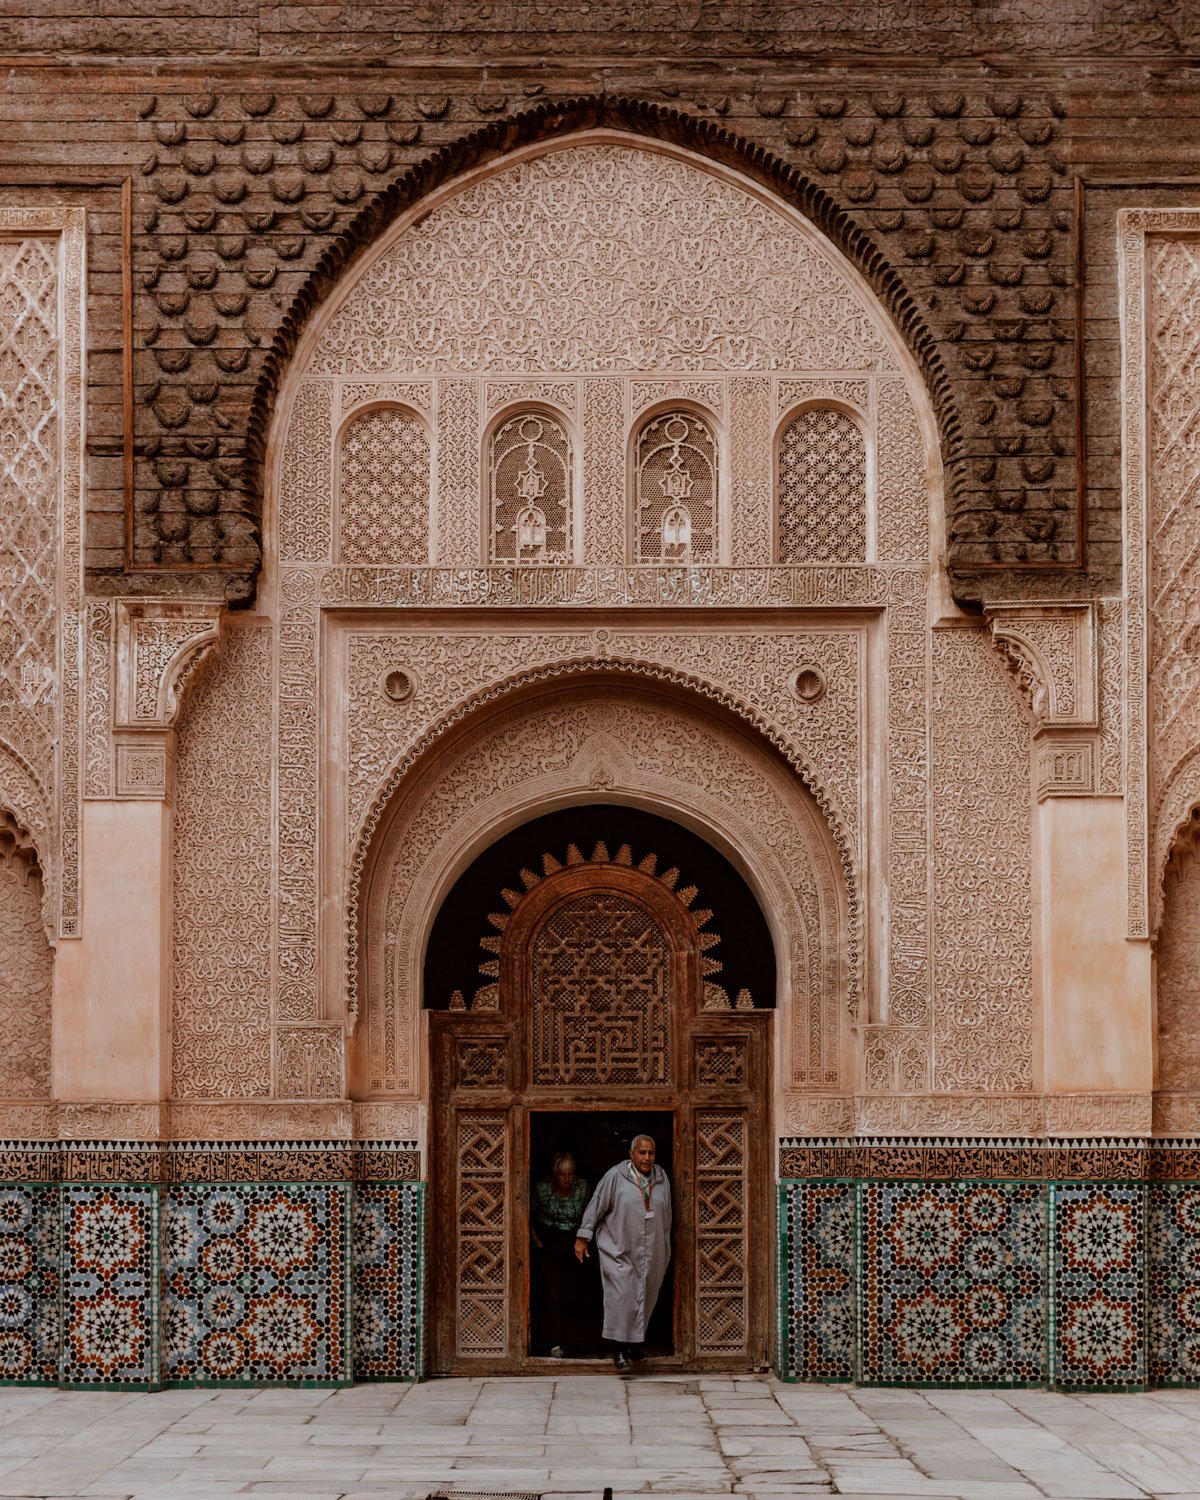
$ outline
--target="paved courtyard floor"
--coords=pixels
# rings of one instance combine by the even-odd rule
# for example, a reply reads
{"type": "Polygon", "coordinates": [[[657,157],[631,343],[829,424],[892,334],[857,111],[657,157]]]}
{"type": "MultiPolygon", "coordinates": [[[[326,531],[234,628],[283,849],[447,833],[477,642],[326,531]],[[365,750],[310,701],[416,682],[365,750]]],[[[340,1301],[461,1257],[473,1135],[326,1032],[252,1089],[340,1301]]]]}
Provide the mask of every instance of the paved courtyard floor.
{"type": "Polygon", "coordinates": [[[703,1497],[741,1495],[777,1500],[812,1494],[983,1500],[1038,1500],[1041,1496],[1107,1500],[1147,1496],[1200,1497],[1200,1392],[1068,1397],[1041,1392],[927,1392],[782,1385],[767,1377],[575,1377],[442,1381],[416,1386],[370,1385],[342,1391],[178,1391],[144,1395],[0,1389],[0,1497],[104,1497],[108,1500],[229,1500],[236,1495],[311,1500],[410,1500],[442,1493],[514,1492],[599,1499],[606,1485],[621,1496],[703,1497]]]}

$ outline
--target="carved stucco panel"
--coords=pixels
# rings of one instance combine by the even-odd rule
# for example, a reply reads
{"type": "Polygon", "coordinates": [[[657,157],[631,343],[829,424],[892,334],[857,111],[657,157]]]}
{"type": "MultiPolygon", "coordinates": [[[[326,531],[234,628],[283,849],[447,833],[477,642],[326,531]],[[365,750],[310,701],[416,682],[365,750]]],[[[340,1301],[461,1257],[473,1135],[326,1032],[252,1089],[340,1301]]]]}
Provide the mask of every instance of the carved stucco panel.
{"type": "Polygon", "coordinates": [[[280,557],[283,562],[327,562],[331,544],[333,447],[333,388],[330,382],[307,380],[299,387],[292,405],[280,470],[277,531],[280,557]]]}
{"type": "Polygon", "coordinates": [[[0,1096],[11,1099],[49,1098],[51,1081],[51,1003],[54,958],[43,926],[41,877],[37,857],[25,834],[8,815],[0,813],[0,1056],[0,1096]]]}
{"type": "Polygon", "coordinates": [[[0,207],[0,296],[5,313],[0,337],[7,365],[5,388],[0,394],[0,749],[6,749],[0,773],[0,796],[31,830],[37,824],[47,926],[62,937],[80,935],[81,682],[83,651],[82,578],[82,470],[86,211],[79,207],[0,207]]]}
{"type": "Polygon", "coordinates": [[[350,640],[348,729],[349,761],[347,827],[354,834],[390,768],[427,729],[456,704],[523,671],[596,658],[657,664],[721,687],[774,724],[809,760],[857,849],[864,787],[866,750],[863,717],[865,682],[865,636],[860,628],[803,631],[731,630],[720,632],[606,628],[582,631],[515,631],[412,633],[406,631],[355,633],[350,640]],[[414,691],[403,703],[382,702],[381,675],[392,666],[408,670],[414,691]],[[805,667],[817,667],[824,677],[825,692],[815,702],[804,701],[791,688],[796,671],[805,667]]]}
{"type": "Polygon", "coordinates": [[[88,605],[85,641],[85,772],[84,796],[94,798],[106,798],[112,796],[113,749],[112,744],[113,708],[112,700],[113,670],[113,608],[107,601],[88,605]]]}
{"type": "Polygon", "coordinates": [[[732,377],[729,384],[730,428],[730,478],[729,528],[731,536],[730,559],[736,566],[770,563],[773,526],[772,400],[770,379],[759,376],[732,377]]]}
{"type": "Polygon", "coordinates": [[[316,840],[318,793],[318,630],[317,585],[312,573],[293,568],[283,572],[278,640],[277,686],[275,694],[278,801],[274,872],[277,930],[275,980],[278,1017],[295,1021],[315,1021],[319,1015],[317,968],[317,908],[318,898],[316,840]]]}
{"type": "Polygon", "coordinates": [[[985,630],[952,627],[933,632],[932,766],[934,985],[934,1089],[968,1092],[1018,1092],[1032,1088],[1033,1040],[1032,822],[1029,718],[985,630]]]}
{"type": "Polygon", "coordinates": [[[178,734],[174,844],[172,1055],[172,1095],[181,1098],[226,1098],[266,1096],[271,1092],[272,869],[274,862],[271,821],[272,753],[272,652],[269,626],[253,625],[227,629],[221,653],[198,680],[185,708],[178,734]]]}
{"type": "Polygon", "coordinates": [[[833,250],[792,215],[685,158],[616,141],[593,141],[529,156],[466,186],[409,226],[363,271],[323,331],[309,371],[345,375],[429,370],[570,371],[813,368],[894,369],[895,359],[880,311],[854,289],[833,250]]]}
{"type": "Polygon", "coordinates": [[[877,416],[876,421],[876,556],[883,561],[925,561],[929,555],[929,502],[925,445],[911,395],[901,378],[878,380],[876,391],[877,416]]]}
{"type": "Polygon", "coordinates": [[[836,1087],[840,1080],[841,1031],[845,1010],[844,895],[828,837],[810,800],[794,778],[707,715],[630,690],[614,698],[605,688],[591,686],[531,708],[514,706],[470,732],[401,791],[402,804],[386,833],[370,891],[367,920],[368,997],[359,1026],[360,1068],[367,1092],[404,1094],[416,1088],[415,1022],[420,1000],[422,923],[428,918],[456,851],[472,846],[512,808],[537,809],[553,797],[583,798],[598,785],[700,815],[737,848],[769,885],[766,895],[786,937],[787,951],[779,954],[783,1004],[790,994],[788,1075],[794,1087],[836,1087]]]}

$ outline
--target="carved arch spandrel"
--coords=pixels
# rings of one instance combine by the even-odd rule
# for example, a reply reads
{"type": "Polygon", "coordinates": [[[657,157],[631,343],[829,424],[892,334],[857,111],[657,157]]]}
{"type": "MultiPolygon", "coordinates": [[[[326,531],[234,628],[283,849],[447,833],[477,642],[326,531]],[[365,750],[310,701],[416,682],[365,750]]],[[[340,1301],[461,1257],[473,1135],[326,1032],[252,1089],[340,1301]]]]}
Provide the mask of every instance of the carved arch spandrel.
{"type": "Polygon", "coordinates": [[[600,800],[657,810],[694,829],[733,859],[747,877],[770,923],[779,965],[780,1080],[794,1088],[837,1089],[848,1075],[850,900],[829,826],[792,769],[752,736],[701,707],[637,683],[549,686],[482,716],[445,748],[426,758],[401,782],[371,845],[355,942],[362,969],[363,1005],[349,1046],[354,1097],[416,1096],[422,1087],[419,1027],[424,945],[432,920],[452,883],[479,851],[512,826],[556,807],[600,800]]]}
{"type": "Polygon", "coordinates": [[[762,741],[785,761],[815,805],[825,835],[832,842],[840,868],[838,884],[845,897],[847,913],[845,931],[846,1007],[852,1019],[857,1013],[864,993],[863,952],[862,868],[856,842],[841,811],[806,752],[764,714],[723,687],[657,661],[640,661],[616,655],[559,662],[515,673],[467,697],[438,717],[393,765],[379,787],[351,841],[345,902],[345,993],[348,1019],[352,1026],[359,1010],[362,905],[371,867],[376,861],[381,831],[403,787],[418,766],[455,730],[509,700],[575,679],[624,678],[634,687],[664,685],[699,706],[714,705],[737,723],[749,739],[762,741]]]}

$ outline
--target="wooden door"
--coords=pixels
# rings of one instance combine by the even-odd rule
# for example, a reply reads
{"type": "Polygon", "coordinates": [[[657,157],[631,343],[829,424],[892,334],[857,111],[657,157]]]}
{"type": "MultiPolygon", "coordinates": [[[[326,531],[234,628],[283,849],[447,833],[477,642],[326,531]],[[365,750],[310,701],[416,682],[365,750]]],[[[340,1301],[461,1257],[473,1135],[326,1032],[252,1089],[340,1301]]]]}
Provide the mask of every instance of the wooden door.
{"type": "Polygon", "coordinates": [[[674,1202],[675,1311],[673,1367],[741,1368],[766,1363],[770,1297],[769,1153],[765,1130],[769,1081],[768,1012],[730,1010],[726,996],[705,980],[713,938],[688,908],[689,896],[648,871],[605,860],[558,868],[523,894],[506,893],[511,910],[497,921],[495,984],[480,987],[469,1010],[435,1012],[432,1019],[434,1103],[434,1370],[451,1374],[513,1372],[529,1366],[529,1112],[668,1111],[675,1117],[673,1161],[662,1161],[671,1176],[674,1202]]]}

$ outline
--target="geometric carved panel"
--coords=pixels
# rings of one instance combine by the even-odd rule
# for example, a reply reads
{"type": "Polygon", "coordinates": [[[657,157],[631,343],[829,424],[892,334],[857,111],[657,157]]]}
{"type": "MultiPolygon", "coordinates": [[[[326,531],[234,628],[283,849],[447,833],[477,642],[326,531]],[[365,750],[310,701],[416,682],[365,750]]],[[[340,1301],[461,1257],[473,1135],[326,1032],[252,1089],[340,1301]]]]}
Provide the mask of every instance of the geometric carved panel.
{"type": "Polygon", "coordinates": [[[459,1356],[502,1355],[507,1351],[507,1304],[508,1252],[506,1214],[507,1159],[507,1123],[505,1113],[475,1113],[457,1112],[457,1165],[458,1237],[456,1352],[459,1356]]]}
{"type": "Polygon", "coordinates": [[[342,438],[339,492],[339,556],[343,562],[425,565],[429,560],[430,443],[426,428],[418,418],[399,408],[376,408],[354,418],[342,438]]]}
{"type": "Polygon", "coordinates": [[[748,1081],[747,1038],[740,1036],[700,1037],[695,1040],[695,1080],[699,1087],[745,1087],[748,1081]]]}
{"type": "Polygon", "coordinates": [[[457,1087],[482,1088],[504,1088],[506,1081],[506,1042],[504,1038],[487,1038],[461,1037],[454,1040],[454,1082],[457,1087]]]}
{"type": "Polygon", "coordinates": [[[778,462],[778,560],[783,563],[862,562],[866,557],[866,445],[859,423],[847,413],[834,408],[813,407],[802,411],[791,420],[781,435],[778,462]]]}
{"type": "Polygon", "coordinates": [[[553,911],[538,930],[531,952],[534,1028],[533,1083],[550,1085],[603,1084],[665,1085],[670,1082],[670,951],[664,933],[644,906],[617,893],[601,891],[580,895],[553,911]]]}
{"type": "Polygon", "coordinates": [[[747,1268],[749,1261],[747,1206],[748,1195],[747,1120],[745,1111],[699,1110],[695,1117],[696,1161],[696,1349],[698,1354],[730,1354],[745,1350],[748,1335],[747,1268]]]}

